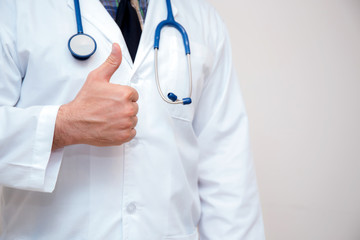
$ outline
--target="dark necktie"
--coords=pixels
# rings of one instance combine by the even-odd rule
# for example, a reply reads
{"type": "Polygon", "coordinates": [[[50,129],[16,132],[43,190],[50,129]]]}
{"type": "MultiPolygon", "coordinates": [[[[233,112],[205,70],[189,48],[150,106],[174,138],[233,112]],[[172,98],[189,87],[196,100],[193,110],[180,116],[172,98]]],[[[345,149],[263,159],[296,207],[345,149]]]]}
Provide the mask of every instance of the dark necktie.
{"type": "Polygon", "coordinates": [[[120,27],[130,54],[133,61],[134,62],[139,43],[142,31],[141,28],[140,24],[136,11],[131,5],[130,0],[121,0],[117,11],[116,20],[117,25],[120,27]]]}

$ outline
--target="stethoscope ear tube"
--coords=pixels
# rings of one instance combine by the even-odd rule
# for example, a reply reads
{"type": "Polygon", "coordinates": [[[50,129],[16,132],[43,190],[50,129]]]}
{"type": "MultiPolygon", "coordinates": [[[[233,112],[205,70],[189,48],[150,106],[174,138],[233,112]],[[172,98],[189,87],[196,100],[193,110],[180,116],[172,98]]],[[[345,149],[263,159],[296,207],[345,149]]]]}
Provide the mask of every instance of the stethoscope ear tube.
{"type": "Polygon", "coordinates": [[[158,91],[162,99],[166,102],[170,104],[180,104],[187,105],[192,103],[191,97],[192,93],[192,76],[191,61],[190,54],[187,54],[188,69],[189,75],[189,97],[184,98],[180,101],[178,98],[175,94],[171,92],[167,94],[167,98],[163,93],[160,84],[158,69],[158,48],[155,48],[154,58],[155,68],[155,78],[158,91]]]}
{"type": "Polygon", "coordinates": [[[186,105],[191,104],[192,100],[191,101],[192,89],[192,71],[191,67],[190,48],[189,40],[186,31],[182,25],[175,21],[172,11],[171,0],[166,0],[167,7],[167,11],[168,15],[166,20],[160,22],[155,31],[154,48],[155,52],[154,56],[155,60],[155,77],[158,91],[162,99],[166,102],[170,104],[182,104],[186,105]],[[187,57],[189,77],[189,97],[184,98],[180,101],[174,93],[168,93],[167,98],[163,94],[160,84],[158,70],[158,53],[160,42],[161,31],[164,26],[174,27],[179,31],[182,36],[184,44],[185,52],[187,57]]]}
{"type": "Polygon", "coordinates": [[[160,37],[162,28],[166,26],[170,26],[176,28],[180,33],[183,39],[184,46],[185,50],[185,54],[191,54],[190,49],[190,45],[187,33],[184,27],[178,23],[173,20],[170,20],[168,19],[161,22],[160,22],[155,31],[155,33],[154,48],[155,48],[159,49],[160,41],[160,37]]]}
{"type": "Polygon", "coordinates": [[[83,29],[81,16],[80,5],[79,0],[74,0],[74,5],[76,18],[78,34],[82,34],[83,33],[83,29]]]}

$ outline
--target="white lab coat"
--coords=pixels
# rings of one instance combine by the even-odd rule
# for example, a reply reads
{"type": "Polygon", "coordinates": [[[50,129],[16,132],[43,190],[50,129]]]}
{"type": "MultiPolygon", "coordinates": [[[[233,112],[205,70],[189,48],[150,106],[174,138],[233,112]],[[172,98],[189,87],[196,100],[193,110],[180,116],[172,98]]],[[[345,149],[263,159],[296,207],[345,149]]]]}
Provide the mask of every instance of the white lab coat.
{"type": "MultiPolygon", "coordinates": [[[[88,61],[78,61],[72,57],[67,47],[68,40],[76,31],[73,0],[0,0],[0,183],[3,187],[1,197],[2,240],[158,240],[162,239],[191,240],[260,240],[264,239],[263,226],[256,182],[248,138],[248,122],[237,80],[232,64],[230,44],[224,25],[212,7],[203,0],[172,0],[174,17],[184,26],[189,35],[192,53],[193,81],[193,104],[187,106],[166,104],[159,96],[154,79],[154,57],[153,44],[155,26],[167,16],[165,0],[151,0],[135,63],[133,64],[119,28],[98,0],[80,0],[84,31],[97,39],[98,51],[88,61]],[[51,152],[54,127],[59,106],[72,100],[81,88],[89,72],[98,67],[110,54],[113,41],[119,43],[123,51],[123,62],[110,81],[115,84],[130,85],[140,93],[137,135],[131,142],[116,147],[97,147],[86,145],[73,145],[51,152]]],[[[173,29],[167,28],[162,31],[159,56],[160,80],[164,93],[172,91],[181,97],[187,97],[188,89],[187,66],[181,36],[173,29]]]]}

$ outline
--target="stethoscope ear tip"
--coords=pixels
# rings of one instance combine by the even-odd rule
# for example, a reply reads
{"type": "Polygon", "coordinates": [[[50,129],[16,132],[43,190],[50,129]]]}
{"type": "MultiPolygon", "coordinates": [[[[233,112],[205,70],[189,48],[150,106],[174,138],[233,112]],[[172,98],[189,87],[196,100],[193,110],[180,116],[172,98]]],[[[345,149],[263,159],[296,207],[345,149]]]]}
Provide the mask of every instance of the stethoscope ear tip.
{"type": "MultiPolygon", "coordinates": [[[[183,98],[182,101],[178,101],[177,103],[182,103],[184,105],[188,105],[192,103],[192,99],[190,98],[183,98]]],[[[178,98],[174,93],[170,92],[169,92],[167,96],[168,96],[169,99],[173,102],[177,101],[178,99],[178,98]]]]}
{"type": "Polygon", "coordinates": [[[168,95],[167,95],[170,100],[174,102],[178,99],[176,95],[174,93],[170,92],[169,91],[168,95]]]}
{"type": "Polygon", "coordinates": [[[183,98],[182,101],[183,105],[187,105],[192,103],[192,99],[190,98],[183,98]]]}

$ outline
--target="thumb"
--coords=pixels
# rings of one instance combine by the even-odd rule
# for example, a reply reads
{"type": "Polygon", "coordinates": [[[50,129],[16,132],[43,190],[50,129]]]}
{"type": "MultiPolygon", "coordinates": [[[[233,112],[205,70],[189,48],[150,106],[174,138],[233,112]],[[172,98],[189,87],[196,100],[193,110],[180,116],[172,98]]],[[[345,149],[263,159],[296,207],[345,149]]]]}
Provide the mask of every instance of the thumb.
{"type": "Polygon", "coordinates": [[[120,66],[122,59],[122,52],[120,47],[117,43],[113,43],[112,47],[112,51],[111,53],[104,63],[97,69],[98,75],[101,79],[105,79],[109,81],[111,77],[118,68],[120,66]]]}

